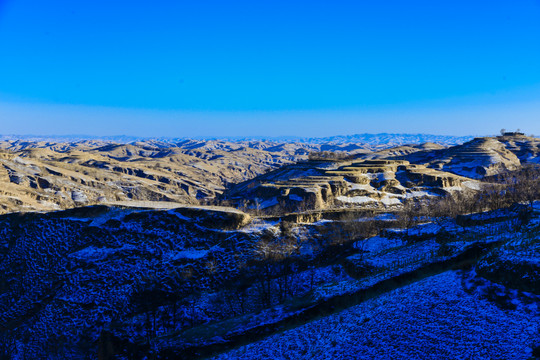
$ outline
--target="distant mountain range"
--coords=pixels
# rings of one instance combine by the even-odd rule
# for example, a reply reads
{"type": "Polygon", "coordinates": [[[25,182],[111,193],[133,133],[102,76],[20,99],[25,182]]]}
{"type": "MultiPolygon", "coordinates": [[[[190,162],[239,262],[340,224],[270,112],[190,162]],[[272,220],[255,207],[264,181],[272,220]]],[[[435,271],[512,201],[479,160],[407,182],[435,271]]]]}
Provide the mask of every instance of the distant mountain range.
{"type": "Polygon", "coordinates": [[[420,134],[399,134],[387,133],[371,134],[363,133],[365,134],[343,135],[320,138],[312,138],[306,139],[307,142],[314,143],[363,143],[369,145],[400,145],[411,144],[438,143],[444,145],[454,145],[463,143],[472,140],[475,136],[458,136],[442,135],[420,134]]]}
{"type": "Polygon", "coordinates": [[[8,140],[39,141],[72,142],[86,140],[94,140],[109,141],[117,143],[129,143],[137,141],[152,140],[169,143],[174,143],[188,139],[203,140],[218,140],[234,142],[259,141],[264,141],[282,143],[289,143],[326,144],[359,143],[371,146],[396,146],[408,144],[436,143],[444,145],[452,145],[461,144],[474,138],[474,136],[458,136],[442,135],[420,134],[403,134],[389,133],[369,134],[340,135],[327,137],[299,137],[291,136],[269,137],[262,136],[240,137],[196,137],[190,138],[186,137],[178,138],[163,137],[153,138],[121,135],[115,136],[70,135],[0,135],[0,140],[8,140]]]}

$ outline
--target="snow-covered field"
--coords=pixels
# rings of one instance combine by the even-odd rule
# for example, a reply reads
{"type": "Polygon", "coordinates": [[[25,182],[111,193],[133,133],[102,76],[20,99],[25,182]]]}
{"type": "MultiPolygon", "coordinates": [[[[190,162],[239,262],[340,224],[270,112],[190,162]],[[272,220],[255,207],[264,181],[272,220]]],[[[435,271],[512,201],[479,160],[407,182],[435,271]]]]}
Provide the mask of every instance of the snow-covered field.
{"type": "MultiPolygon", "coordinates": [[[[233,346],[239,337],[280,331],[301,318],[305,325],[231,352],[217,358],[389,359],[526,359],[540,338],[538,330],[540,302],[534,292],[538,271],[540,222],[537,203],[532,221],[519,227],[514,218],[517,210],[498,211],[466,217],[473,225],[465,227],[448,218],[405,229],[389,229],[367,240],[356,240],[349,250],[337,247],[330,252],[322,252],[341,233],[335,225],[340,221],[322,220],[314,224],[282,224],[276,220],[256,219],[238,231],[204,228],[197,213],[180,213],[176,210],[152,210],[113,208],[97,215],[90,210],[87,217],[70,213],[19,218],[5,217],[0,228],[0,248],[4,252],[0,269],[5,278],[18,280],[6,284],[0,299],[0,325],[5,324],[16,330],[0,339],[0,344],[13,346],[12,359],[39,358],[38,354],[51,352],[49,359],[92,357],[104,328],[139,350],[150,340],[158,351],[213,350],[213,345],[233,346]],[[274,244],[295,246],[291,263],[265,262],[259,249],[271,249],[274,244]],[[467,250],[467,261],[481,255],[475,279],[456,272],[438,273],[456,266],[470,265],[455,259],[467,250]],[[319,320],[320,312],[336,314],[319,320]],[[338,312],[334,306],[353,306],[338,312]],[[516,288],[531,292],[522,297],[516,288]],[[433,277],[409,284],[429,275],[433,277]],[[498,282],[498,288],[488,281],[498,282]]],[[[395,216],[386,213],[377,215],[376,220],[394,220],[395,216]]],[[[131,350],[118,348],[125,355],[131,350]]]]}
{"type": "Polygon", "coordinates": [[[503,310],[477,293],[467,293],[463,286],[465,274],[454,271],[449,271],[390,292],[343,311],[215,357],[216,360],[235,359],[442,359],[528,359],[532,353],[532,346],[540,341],[540,312],[523,306],[513,310],[503,310]]]}

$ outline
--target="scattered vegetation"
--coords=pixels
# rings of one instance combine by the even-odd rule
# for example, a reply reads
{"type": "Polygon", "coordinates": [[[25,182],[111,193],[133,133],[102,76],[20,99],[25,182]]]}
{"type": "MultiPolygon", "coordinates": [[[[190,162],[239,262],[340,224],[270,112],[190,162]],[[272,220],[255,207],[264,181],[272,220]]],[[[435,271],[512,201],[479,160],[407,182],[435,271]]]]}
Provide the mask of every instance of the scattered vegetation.
{"type": "MultiPolygon", "coordinates": [[[[347,211],[333,212],[330,219],[319,219],[302,204],[288,213],[277,213],[260,217],[246,229],[212,227],[222,221],[217,217],[196,212],[183,214],[173,211],[130,211],[114,216],[107,212],[96,215],[55,217],[44,215],[2,217],[0,252],[4,277],[0,281],[0,357],[8,359],[35,355],[45,351],[67,357],[75,354],[106,359],[121,356],[132,359],[148,356],[158,358],[159,344],[175,341],[189,349],[188,340],[202,334],[211,326],[230,324],[221,331],[265,327],[265,321],[285,321],[295,312],[326,304],[329,298],[345,302],[348,295],[375,288],[385,281],[389,285],[395,277],[419,276],[438,267],[468,266],[479,258],[478,274],[524,291],[537,291],[538,261],[521,261],[538,249],[538,224],[530,224],[535,218],[534,202],[540,198],[540,169],[532,164],[516,171],[509,171],[485,178],[480,189],[459,191],[447,196],[431,196],[409,200],[394,208],[390,217],[379,218],[380,212],[362,213],[347,211]],[[64,324],[72,315],[84,327],[81,331],[71,322],[71,333],[63,333],[56,323],[64,324]],[[478,252],[453,263],[452,258],[474,250],[478,252]],[[499,273],[503,269],[512,269],[512,276],[499,273]],[[260,322],[253,324],[248,320],[256,314],[260,322]],[[104,221],[96,225],[95,220],[102,216],[104,221]],[[520,241],[511,238],[519,232],[520,241]]],[[[308,156],[313,160],[341,160],[344,154],[324,152],[308,156]]],[[[254,208],[253,215],[261,216],[261,208],[254,208]]],[[[319,316],[314,310],[306,318],[319,316]]]]}

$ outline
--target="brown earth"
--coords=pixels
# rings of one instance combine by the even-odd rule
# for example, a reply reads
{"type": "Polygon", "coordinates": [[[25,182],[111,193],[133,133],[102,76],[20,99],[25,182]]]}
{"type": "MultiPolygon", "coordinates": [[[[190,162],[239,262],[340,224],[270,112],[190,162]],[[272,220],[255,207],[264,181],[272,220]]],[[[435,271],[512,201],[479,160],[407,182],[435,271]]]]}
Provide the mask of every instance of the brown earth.
{"type": "Polygon", "coordinates": [[[187,142],[178,145],[153,142],[140,142],[129,144],[118,144],[99,141],[85,141],[69,143],[2,141],[0,145],[0,213],[20,211],[45,211],[70,208],[78,206],[123,201],[160,201],[187,204],[197,204],[204,200],[213,198],[224,190],[227,184],[247,180],[276,167],[307,157],[309,150],[297,148],[275,152],[262,148],[253,148],[241,144],[218,142],[187,142]]]}
{"type": "Polygon", "coordinates": [[[0,213],[23,211],[46,211],[64,209],[85,205],[147,202],[153,208],[157,202],[172,207],[184,204],[207,204],[218,198],[236,206],[259,207],[271,207],[279,202],[287,208],[321,209],[330,207],[374,205],[397,205],[407,197],[423,195],[428,191],[443,194],[471,184],[471,180],[495,174],[500,171],[517,169],[524,163],[539,163],[540,139],[520,135],[478,138],[460,145],[449,147],[432,143],[405,145],[384,148],[352,143],[314,143],[266,141],[184,140],[169,142],[150,140],[124,144],[99,140],[65,141],[42,141],[6,140],[0,141],[0,213]],[[340,160],[307,161],[309,153],[338,152],[340,160]]]}

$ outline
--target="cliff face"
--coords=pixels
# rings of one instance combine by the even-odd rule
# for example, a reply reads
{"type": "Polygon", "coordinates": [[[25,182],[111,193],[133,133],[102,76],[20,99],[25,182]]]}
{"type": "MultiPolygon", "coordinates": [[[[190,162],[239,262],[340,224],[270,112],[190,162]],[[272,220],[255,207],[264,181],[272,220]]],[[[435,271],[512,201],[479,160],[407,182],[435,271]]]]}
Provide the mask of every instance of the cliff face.
{"type": "Polygon", "coordinates": [[[471,183],[471,179],[454,174],[429,168],[423,165],[415,165],[403,160],[357,160],[332,162],[311,161],[286,166],[273,172],[234,186],[224,194],[224,198],[238,202],[247,201],[246,207],[265,209],[274,207],[287,210],[318,209],[353,206],[386,207],[400,204],[407,198],[445,194],[471,183]]]}
{"type": "Polygon", "coordinates": [[[356,160],[312,161],[285,166],[278,170],[234,186],[224,194],[224,198],[251,208],[296,210],[309,209],[323,209],[331,207],[387,207],[401,204],[405,199],[448,194],[456,191],[479,188],[477,180],[506,171],[518,170],[525,163],[540,163],[540,139],[523,136],[501,136],[476,138],[463,144],[446,148],[435,144],[403,146],[376,151],[368,154],[356,154],[356,160]]]}

